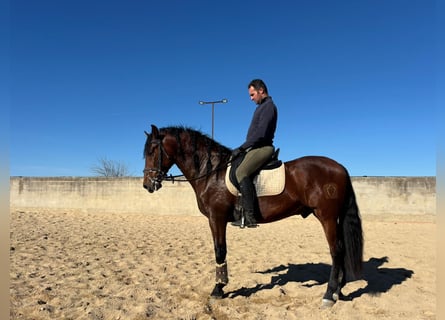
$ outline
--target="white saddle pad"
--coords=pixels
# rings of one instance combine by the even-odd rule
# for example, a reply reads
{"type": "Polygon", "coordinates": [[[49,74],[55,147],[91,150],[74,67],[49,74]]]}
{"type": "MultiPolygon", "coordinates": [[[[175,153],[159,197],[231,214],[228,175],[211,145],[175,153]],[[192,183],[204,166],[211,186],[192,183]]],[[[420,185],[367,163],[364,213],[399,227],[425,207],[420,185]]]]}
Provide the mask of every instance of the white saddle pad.
{"type": "MultiPolygon", "coordinates": [[[[284,163],[282,163],[281,166],[275,169],[266,170],[262,170],[253,180],[256,189],[257,197],[266,196],[271,196],[279,194],[283,192],[285,184],[285,170],[284,163]]],[[[238,195],[238,191],[229,179],[230,167],[229,165],[226,172],[225,181],[228,189],[232,194],[236,196],[238,195]]]]}

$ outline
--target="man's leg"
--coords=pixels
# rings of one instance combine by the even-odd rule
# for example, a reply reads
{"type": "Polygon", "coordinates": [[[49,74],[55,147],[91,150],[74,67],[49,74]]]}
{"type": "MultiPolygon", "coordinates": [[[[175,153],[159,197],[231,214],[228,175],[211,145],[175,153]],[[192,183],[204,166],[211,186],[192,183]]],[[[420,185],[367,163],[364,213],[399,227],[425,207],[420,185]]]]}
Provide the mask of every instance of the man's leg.
{"type": "Polygon", "coordinates": [[[241,219],[232,223],[232,225],[244,228],[245,226],[250,227],[257,227],[255,216],[254,205],[256,195],[254,186],[251,178],[252,174],[258,170],[272,155],[275,149],[271,146],[268,146],[250,150],[246,155],[244,159],[237,169],[236,174],[237,179],[240,185],[241,197],[241,219]]]}

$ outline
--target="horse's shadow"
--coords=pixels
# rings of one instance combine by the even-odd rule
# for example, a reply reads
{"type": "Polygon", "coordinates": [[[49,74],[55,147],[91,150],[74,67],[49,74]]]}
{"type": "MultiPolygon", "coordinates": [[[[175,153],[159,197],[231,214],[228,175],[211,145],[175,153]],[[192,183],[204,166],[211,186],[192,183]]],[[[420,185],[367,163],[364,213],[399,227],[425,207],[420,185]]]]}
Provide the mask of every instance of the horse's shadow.
{"type": "MultiPolygon", "coordinates": [[[[259,284],[254,287],[247,288],[245,287],[226,293],[226,297],[233,298],[240,296],[248,297],[262,290],[266,290],[271,289],[276,286],[282,286],[290,282],[298,282],[303,283],[303,286],[310,287],[328,283],[331,266],[327,264],[321,263],[316,264],[310,263],[305,264],[290,264],[287,266],[281,265],[274,268],[263,271],[257,271],[257,273],[265,274],[280,273],[271,277],[271,283],[259,284]]],[[[363,264],[363,274],[362,279],[367,282],[366,287],[357,290],[342,298],[348,301],[357,298],[364,294],[377,295],[387,292],[395,285],[400,284],[412,276],[414,271],[403,268],[380,268],[383,264],[389,261],[388,257],[371,258],[363,264]]]]}

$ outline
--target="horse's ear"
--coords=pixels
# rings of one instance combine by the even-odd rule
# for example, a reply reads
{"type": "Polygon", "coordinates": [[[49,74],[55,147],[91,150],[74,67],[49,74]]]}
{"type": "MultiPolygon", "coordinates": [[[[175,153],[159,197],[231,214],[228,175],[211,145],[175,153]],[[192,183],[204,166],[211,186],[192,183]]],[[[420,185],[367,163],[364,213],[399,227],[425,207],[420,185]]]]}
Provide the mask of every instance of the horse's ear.
{"type": "Polygon", "coordinates": [[[144,133],[145,133],[147,137],[149,137],[149,133],[147,133],[144,129],[144,133]]]}
{"type": "Polygon", "coordinates": [[[156,126],[152,124],[151,126],[152,130],[152,133],[153,137],[158,137],[159,133],[159,131],[157,127],[156,126]]]}

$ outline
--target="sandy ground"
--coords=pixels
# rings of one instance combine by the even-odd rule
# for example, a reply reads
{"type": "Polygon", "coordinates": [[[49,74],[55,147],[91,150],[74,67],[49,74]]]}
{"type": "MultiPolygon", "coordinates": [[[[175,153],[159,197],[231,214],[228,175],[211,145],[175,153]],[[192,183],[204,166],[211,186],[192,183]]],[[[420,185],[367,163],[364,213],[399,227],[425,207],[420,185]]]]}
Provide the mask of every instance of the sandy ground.
{"type": "Polygon", "coordinates": [[[365,248],[363,279],[348,283],[344,290],[349,300],[337,302],[331,309],[320,309],[322,296],[326,289],[330,265],[327,243],[319,223],[312,215],[306,219],[293,217],[255,229],[241,230],[228,225],[228,263],[230,282],[225,289],[227,297],[221,300],[208,299],[214,284],[215,263],[210,231],[206,217],[160,216],[144,214],[115,214],[11,209],[10,286],[10,319],[221,319],[436,319],[436,216],[364,216],[365,248]]]}

